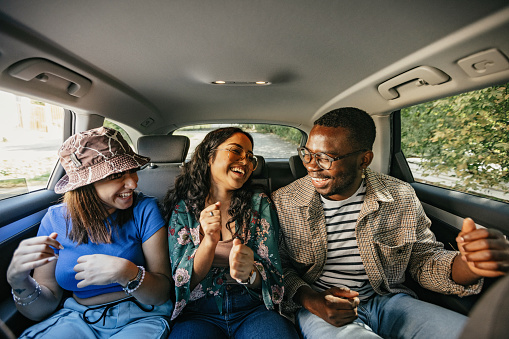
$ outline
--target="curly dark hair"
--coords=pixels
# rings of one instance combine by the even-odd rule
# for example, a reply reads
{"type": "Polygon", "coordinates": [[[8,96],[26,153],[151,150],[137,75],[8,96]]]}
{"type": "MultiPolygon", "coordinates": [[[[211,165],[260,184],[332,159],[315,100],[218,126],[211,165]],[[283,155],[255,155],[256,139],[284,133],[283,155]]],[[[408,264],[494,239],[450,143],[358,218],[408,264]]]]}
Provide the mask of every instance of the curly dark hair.
{"type": "Polygon", "coordinates": [[[341,127],[346,129],[350,132],[350,137],[349,139],[353,147],[361,149],[367,149],[371,150],[376,136],[376,128],[372,117],[364,111],[353,107],[345,107],[330,111],[315,121],[313,125],[318,125],[328,127],[341,127]]]}
{"type": "MultiPolygon", "coordinates": [[[[236,133],[241,133],[247,136],[253,145],[253,139],[251,135],[239,128],[233,127],[227,127],[214,130],[208,133],[203,140],[196,148],[190,161],[186,163],[181,174],[175,179],[175,187],[168,191],[163,201],[162,208],[163,216],[168,223],[177,203],[182,199],[190,211],[194,216],[196,220],[199,220],[200,214],[205,207],[206,199],[211,187],[210,168],[208,165],[210,159],[215,160],[217,147],[236,133]]],[[[234,234],[242,234],[244,230],[244,225],[248,225],[250,221],[252,212],[251,201],[255,188],[250,177],[241,188],[234,191],[232,195],[228,212],[230,218],[227,223],[228,230],[234,234]],[[232,224],[237,225],[235,230],[230,229],[232,224]]]]}

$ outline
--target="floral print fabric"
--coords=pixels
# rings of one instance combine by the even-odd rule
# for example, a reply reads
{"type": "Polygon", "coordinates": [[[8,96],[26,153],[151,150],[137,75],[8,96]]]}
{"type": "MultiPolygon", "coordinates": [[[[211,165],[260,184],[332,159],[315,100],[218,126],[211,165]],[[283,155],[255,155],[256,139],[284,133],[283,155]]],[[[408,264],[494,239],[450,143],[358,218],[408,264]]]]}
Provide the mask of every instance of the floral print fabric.
{"type": "MultiPolygon", "coordinates": [[[[169,252],[175,285],[176,299],[175,308],[172,315],[172,320],[176,318],[189,302],[207,296],[215,297],[219,311],[222,312],[223,295],[230,267],[212,267],[206,277],[190,292],[190,283],[194,261],[194,257],[200,243],[200,225],[183,201],[180,201],[176,206],[170,219],[168,232],[169,246],[169,252]]],[[[243,231],[244,243],[253,250],[255,265],[262,279],[262,297],[267,309],[273,309],[275,305],[280,304],[283,298],[284,288],[281,263],[278,252],[278,243],[279,225],[275,209],[266,195],[261,193],[252,196],[252,215],[250,223],[243,231]]],[[[249,290],[251,294],[256,292],[249,290]]]]}

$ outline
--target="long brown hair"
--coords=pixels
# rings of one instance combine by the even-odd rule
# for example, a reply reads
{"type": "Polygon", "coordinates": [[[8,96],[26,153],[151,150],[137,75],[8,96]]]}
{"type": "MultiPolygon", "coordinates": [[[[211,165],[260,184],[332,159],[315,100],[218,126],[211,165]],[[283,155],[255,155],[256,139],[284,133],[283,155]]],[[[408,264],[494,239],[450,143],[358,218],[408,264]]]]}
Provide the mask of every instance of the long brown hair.
{"type": "MultiPolygon", "coordinates": [[[[183,171],[176,179],[174,189],[168,191],[163,203],[163,216],[168,223],[177,203],[182,199],[196,220],[199,220],[200,213],[205,207],[205,201],[211,187],[209,160],[214,160],[216,156],[216,152],[217,147],[236,133],[240,133],[246,135],[253,146],[253,139],[251,135],[239,128],[233,127],[228,127],[215,130],[208,133],[203,140],[196,148],[193,154],[191,161],[185,164],[183,171]]],[[[250,224],[252,210],[251,201],[254,191],[264,191],[263,186],[252,185],[251,175],[241,188],[237,189],[233,193],[228,211],[230,218],[227,222],[227,229],[233,234],[239,234],[245,230],[245,226],[250,224]],[[232,229],[231,225],[235,225],[236,229],[232,229]]]]}
{"type": "Polygon", "coordinates": [[[69,239],[79,245],[88,243],[89,241],[96,244],[112,242],[112,231],[116,230],[133,217],[133,209],[137,196],[134,194],[134,201],[132,206],[125,210],[117,210],[116,218],[107,218],[108,213],[105,207],[99,198],[92,183],[67,192],[63,197],[63,202],[66,206],[66,234],[69,239]]]}

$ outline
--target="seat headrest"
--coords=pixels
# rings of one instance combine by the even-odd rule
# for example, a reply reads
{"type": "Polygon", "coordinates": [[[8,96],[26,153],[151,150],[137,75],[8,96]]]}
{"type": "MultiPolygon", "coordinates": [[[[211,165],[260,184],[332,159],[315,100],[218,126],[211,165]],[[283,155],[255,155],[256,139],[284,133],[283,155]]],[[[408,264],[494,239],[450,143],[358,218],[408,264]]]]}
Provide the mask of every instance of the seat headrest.
{"type": "Polygon", "coordinates": [[[289,162],[290,168],[292,173],[294,177],[294,179],[298,179],[303,177],[307,175],[307,171],[300,158],[298,155],[294,155],[290,157],[289,162]]]}
{"type": "Polygon", "coordinates": [[[139,138],[137,144],[139,154],[150,157],[150,163],[181,163],[185,161],[190,145],[190,140],[187,136],[173,135],[147,135],[139,138]]]}
{"type": "Polygon", "coordinates": [[[268,168],[263,157],[264,156],[257,155],[256,156],[258,160],[258,165],[254,172],[252,173],[251,177],[254,179],[258,179],[262,178],[264,179],[269,177],[268,168]]]}

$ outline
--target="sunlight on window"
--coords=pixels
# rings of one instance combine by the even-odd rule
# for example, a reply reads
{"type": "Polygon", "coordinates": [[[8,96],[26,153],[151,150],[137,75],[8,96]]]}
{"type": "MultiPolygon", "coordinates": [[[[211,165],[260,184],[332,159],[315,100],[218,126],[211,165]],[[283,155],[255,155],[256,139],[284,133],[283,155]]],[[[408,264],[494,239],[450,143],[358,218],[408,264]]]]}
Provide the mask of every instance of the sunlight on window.
{"type": "Polygon", "coordinates": [[[63,141],[63,132],[64,112],[62,108],[42,102],[0,91],[0,115],[2,119],[0,126],[0,199],[21,194],[40,189],[46,188],[50,176],[58,160],[57,151],[63,141]]]}

